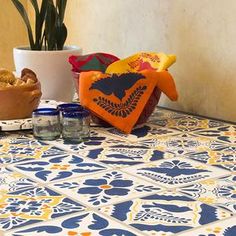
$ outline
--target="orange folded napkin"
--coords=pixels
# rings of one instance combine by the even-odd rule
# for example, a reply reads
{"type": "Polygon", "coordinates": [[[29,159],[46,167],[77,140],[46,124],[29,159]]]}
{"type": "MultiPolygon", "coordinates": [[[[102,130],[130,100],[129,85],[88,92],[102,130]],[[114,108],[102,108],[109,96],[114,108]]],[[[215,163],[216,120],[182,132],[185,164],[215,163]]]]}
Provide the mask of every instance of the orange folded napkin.
{"type": "Polygon", "coordinates": [[[121,73],[117,74],[116,73],[108,74],[96,71],[85,72],[81,72],[79,83],[79,96],[81,105],[92,111],[97,116],[109,123],[118,129],[126,133],[130,133],[133,127],[136,123],[146,104],[156,86],[169,97],[173,101],[177,100],[178,96],[173,78],[167,71],[163,71],[159,72],[151,69],[138,72],[121,73]]]}

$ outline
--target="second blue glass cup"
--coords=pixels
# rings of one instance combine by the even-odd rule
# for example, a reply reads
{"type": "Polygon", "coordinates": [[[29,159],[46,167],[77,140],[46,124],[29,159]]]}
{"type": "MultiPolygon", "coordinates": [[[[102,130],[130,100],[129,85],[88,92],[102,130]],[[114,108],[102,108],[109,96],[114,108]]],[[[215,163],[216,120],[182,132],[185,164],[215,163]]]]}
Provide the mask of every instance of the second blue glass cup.
{"type": "Polygon", "coordinates": [[[90,134],[90,112],[84,109],[80,110],[71,110],[67,109],[67,110],[62,111],[62,118],[61,122],[62,126],[62,137],[63,139],[72,143],[78,143],[88,139],[88,138],[90,134]]]}

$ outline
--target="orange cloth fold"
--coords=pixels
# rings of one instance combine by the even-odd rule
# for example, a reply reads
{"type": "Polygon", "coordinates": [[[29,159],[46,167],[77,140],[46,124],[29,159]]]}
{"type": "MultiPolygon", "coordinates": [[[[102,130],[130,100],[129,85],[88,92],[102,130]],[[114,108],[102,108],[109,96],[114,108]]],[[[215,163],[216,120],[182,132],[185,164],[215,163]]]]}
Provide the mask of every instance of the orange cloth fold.
{"type": "Polygon", "coordinates": [[[79,96],[81,105],[92,111],[97,116],[109,123],[118,129],[126,133],[130,133],[137,121],[153,91],[156,86],[172,100],[177,100],[178,96],[172,76],[166,71],[159,72],[151,70],[144,70],[137,73],[107,74],[97,71],[83,72],[80,74],[79,85],[79,96]]]}

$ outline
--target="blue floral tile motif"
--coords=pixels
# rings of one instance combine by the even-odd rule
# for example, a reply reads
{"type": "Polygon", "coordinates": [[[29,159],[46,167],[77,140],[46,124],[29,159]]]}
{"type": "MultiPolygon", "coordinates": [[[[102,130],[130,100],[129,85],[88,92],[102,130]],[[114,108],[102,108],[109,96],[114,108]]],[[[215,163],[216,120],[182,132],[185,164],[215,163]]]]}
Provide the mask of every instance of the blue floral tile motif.
{"type": "Polygon", "coordinates": [[[231,217],[231,218],[213,223],[209,225],[202,227],[201,228],[189,231],[179,234],[179,236],[188,236],[192,235],[197,236],[235,236],[236,234],[236,227],[235,223],[236,221],[236,217],[231,217]]]}
{"type": "Polygon", "coordinates": [[[73,235],[76,236],[90,236],[94,235],[107,236],[137,236],[142,234],[133,231],[119,223],[115,222],[112,220],[93,212],[86,212],[78,214],[72,216],[61,219],[54,220],[49,222],[44,222],[37,225],[23,230],[19,229],[11,234],[13,236],[33,236],[31,235],[44,236],[52,235],[59,236],[73,235]]]}
{"type": "Polygon", "coordinates": [[[140,177],[150,181],[154,181],[156,183],[168,188],[173,188],[195,182],[201,180],[222,176],[229,173],[229,172],[214,167],[210,167],[202,165],[197,162],[190,160],[181,158],[177,158],[157,161],[157,162],[148,163],[141,165],[127,168],[123,170],[129,173],[134,173],[140,177]]]}
{"type": "Polygon", "coordinates": [[[173,157],[173,154],[169,153],[164,153],[163,151],[159,151],[154,149],[149,149],[148,147],[144,146],[137,145],[133,145],[129,144],[131,145],[116,145],[108,147],[81,152],[81,156],[82,155],[89,158],[94,159],[110,166],[115,167],[120,167],[134,165],[152,161],[160,160],[160,159],[173,157]]]}
{"type": "Polygon", "coordinates": [[[0,194],[0,230],[6,231],[20,226],[25,226],[34,223],[51,219],[55,218],[69,214],[82,211],[86,208],[82,206],[82,205],[73,201],[68,198],[66,198],[59,194],[47,188],[41,187],[36,188],[31,188],[18,191],[10,192],[7,194],[0,194]]]}
{"type": "Polygon", "coordinates": [[[173,130],[165,128],[162,128],[162,127],[149,124],[145,124],[147,125],[138,126],[132,130],[130,134],[126,134],[122,133],[116,129],[114,128],[107,129],[102,131],[108,135],[113,135],[117,137],[119,137],[131,142],[136,142],[142,140],[153,138],[157,138],[163,136],[174,135],[180,133],[180,132],[173,130]]]}
{"type": "Polygon", "coordinates": [[[5,194],[12,191],[16,191],[22,189],[32,187],[36,185],[37,183],[16,172],[14,172],[9,169],[5,167],[0,167],[0,194],[5,194]]]}
{"type": "Polygon", "coordinates": [[[4,143],[0,143],[0,163],[6,164],[14,163],[27,160],[34,158],[35,159],[47,157],[57,156],[62,155],[67,153],[65,151],[60,149],[32,139],[16,139],[9,142],[5,141],[4,143]]]}
{"type": "Polygon", "coordinates": [[[56,189],[61,192],[65,192],[65,193],[78,199],[85,204],[95,207],[100,206],[105,204],[109,204],[129,198],[135,196],[141,195],[146,193],[159,191],[161,188],[151,184],[145,181],[140,180],[134,177],[124,173],[117,171],[111,171],[109,172],[96,174],[87,178],[79,178],[61,182],[56,183],[50,186],[56,189]]]}
{"type": "Polygon", "coordinates": [[[201,181],[197,183],[183,187],[178,189],[178,191],[190,197],[203,202],[207,204],[215,205],[215,206],[223,208],[230,211],[236,214],[236,175],[231,175],[229,176],[224,177],[217,179],[213,179],[201,181]]]}
{"type": "Polygon", "coordinates": [[[163,192],[161,193],[152,195],[141,198],[137,198],[132,200],[104,207],[99,210],[104,213],[109,215],[149,235],[172,235],[179,232],[187,230],[213,222],[222,219],[232,216],[231,214],[222,210],[205,204],[174,192],[163,192]]]}
{"type": "Polygon", "coordinates": [[[194,133],[201,136],[210,137],[226,143],[231,144],[236,144],[236,125],[224,125],[226,126],[216,128],[214,129],[205,129],[194,133]]]}
{"type": "Polygon", "coordinates": [[[14,169],[39,181],[44,182],[48,182],[57,181],[65,179],[69,177],[77,177],[108,169],[100,164],[95,163],[90,161],[92,160],[87,160],[76,155],[67,154],[62,156],[56,157],[47,158],[39,160],[32,160],[27,162],[15,164],[14,169]]]}

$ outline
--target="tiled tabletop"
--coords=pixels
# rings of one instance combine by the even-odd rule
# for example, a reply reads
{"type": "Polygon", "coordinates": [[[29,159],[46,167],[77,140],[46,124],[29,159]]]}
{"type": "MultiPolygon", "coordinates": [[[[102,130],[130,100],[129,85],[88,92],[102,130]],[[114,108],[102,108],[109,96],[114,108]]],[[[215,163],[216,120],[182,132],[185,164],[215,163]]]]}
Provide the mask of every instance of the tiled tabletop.
{"type": "Polygon", "coordinates": [[[130,135],[125,135],[112,128],[92,128],[90,139],[83,143],[77,144],[69,144],[59,140],[43,142],[34,139],[30,131],[0,133],[0,235],[27,236],[45,235],[66,236],[132,236],[136,235],[159,236],[179,235],[184,236],[236,236],[236,125],[228,123],[176,112],[161,108],[157,108],[147,124],[140,127],[136,127],[130,135]]]}

